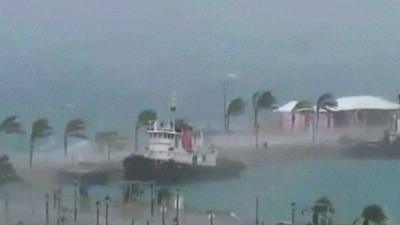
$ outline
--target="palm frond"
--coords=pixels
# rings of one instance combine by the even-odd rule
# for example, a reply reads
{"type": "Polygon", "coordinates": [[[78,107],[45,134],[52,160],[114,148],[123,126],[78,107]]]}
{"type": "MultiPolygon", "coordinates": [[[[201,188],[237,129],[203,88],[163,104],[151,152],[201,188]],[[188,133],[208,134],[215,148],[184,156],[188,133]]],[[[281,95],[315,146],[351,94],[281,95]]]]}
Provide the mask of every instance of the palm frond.
{"type": "Polygon", "coordinates": [[[245,109],[245,104],[242,98],[238,97],[230,102],[228,106],[227,113],[227,114],[231,116],[235,116],[239,115],[243,113],[245,109]]]}
{"type": "Polygon", "coordinates": [[[85,130],[86,128],[86,124],[84,120],[78,118],[73,120],[68,123],[65,129],[65,134],[67,134],[67,135],[75,132],[85,130]]]}
{"type": "Polygon", "coordinates": [[[157,119],[157,115],[156,111],[152,110],[153,109],[149,109],[141,112],[140,113],[138,116],[138,123],[143,126],[150,122],[151,121],[155,121],[157,119]]]}
{"type": "Polygon", "coordinates": [[[52,134],[53,127],[49,126],[48,121],[47,119],[38,119],[33,123],[32,128],[31,139],[40,138],[46,137],[52,134]]]}
{"type": "Polygon", "coordinates": [[[321,95],[317,101],[317,109],[324,109],[329,110],[329,108],[332,108],[337,107],[337,101],[333,94],[329,93],[324,93],[326,94],[321,95]]]}
{"type": "Polygon", "coordinates": [[[22,128],[22,124],[17,121],[18,117],[16,116],[10,116],[8,117],[0,123],[0,132],[4,132],[8,134],[15,133],[19,134],[23,134],[25,133],[23,129],[22,128]]]}
{"type": "Polygon", "coordinates": [[[274,108],[276,103],[276,99],[272,92],[268,91],[265,91],[261,92],[255,94],[257,95],[253,95],[253,103],[257,109],[272,109],[274,108]]]}

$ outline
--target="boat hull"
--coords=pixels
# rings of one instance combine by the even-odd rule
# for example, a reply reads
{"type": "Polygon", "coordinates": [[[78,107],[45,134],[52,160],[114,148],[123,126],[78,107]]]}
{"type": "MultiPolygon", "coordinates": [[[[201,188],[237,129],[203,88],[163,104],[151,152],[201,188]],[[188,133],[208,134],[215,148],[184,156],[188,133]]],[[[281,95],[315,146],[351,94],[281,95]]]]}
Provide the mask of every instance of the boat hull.
{"type": "Polygon", "coordinates": [[[138,155],[133,155],[124,159],[123,165],[124,169],[124,178],[127,180],[154,181],[158,183],[173,184],[173,183],[198,181],[205,180],[213,180],[224,179],[237,176],[245,169],[244,163],[224,159],[217,159],[217,166],[198,166],[173,162],[175,161],[160,161],[154,160],[138,155]]]}

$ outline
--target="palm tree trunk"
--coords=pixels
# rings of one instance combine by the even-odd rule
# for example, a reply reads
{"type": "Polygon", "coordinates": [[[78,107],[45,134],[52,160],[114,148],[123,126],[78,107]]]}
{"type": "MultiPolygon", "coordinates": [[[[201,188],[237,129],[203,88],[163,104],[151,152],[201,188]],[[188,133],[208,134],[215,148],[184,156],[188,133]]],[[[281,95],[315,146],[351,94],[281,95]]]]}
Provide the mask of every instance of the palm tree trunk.
{"type": "Polygon", "coordinates": [[[230,115],[227,115],[226,124],[226,131],[229,131],[230,129],[230,115]]]}
{"type": "Polygon", "coordinates": [[[107,142],[107,158],[109,162],[111,155],[110,148],[110,144],[111,143],[107,142]]]}
{"type": "Polygon", "coordinates": [[[316,130],[315,128],[316,134],[319,132],[319,127],[320,113],[320,109],[317,105],[316,123],[316,130]]]}
{"type": "Polygon", "coordinates": [[[316,124],[315,120],[315,116],[313,115],[312,119],[311,123],[312,121],[311,127],[312,125],[311,129],[312,127],[311,133],[312,131],[312,141],[315,142],[316,138],[316,129],[315,122],[316,124]]]}
{"type": "Polygon", "coordinates": [[[64,134],[64,157],[68,156],[67,155],[67,151],[68,145],[67,136],[68,135],[64,134]]]}
{"type": "Polygon", "coordinates": [[[327,127],[329,131],[331,128],[331,115],[328,111],[327,114],[327,127]]]}
{"type": "Polygon", "coordinates": [[[31,139],[30,142],[30,147],[29,162],[29,166],[31,169],[33,164],[33,160],[34,144],[34,139],[31,139]]]}
{"type": "Polygon", "coordinates": [[[140,125],[139,127],[139,122],[137,121],[135,128],[135,137],[134,144],[135,148],[134,146],[136,153],[138,150],[138,136],[140,125]]]}
{"type": "Polygon", "coordinates": [[[295,112],[292,112],[291,115],[291,134],[295,133],[294,132],[295,123],[296,117],[295,119],[296,115],[295,112]]]}
{"type": "Polygon", "coordinates": [[[258,135],[259,131],[258,120],[258,109],[255,109],[254,112],[254,125],[255,133],[256,143],[256,147],[258,147],[258,141],[259,143],[258,137],[259,133],[258,135]]]}

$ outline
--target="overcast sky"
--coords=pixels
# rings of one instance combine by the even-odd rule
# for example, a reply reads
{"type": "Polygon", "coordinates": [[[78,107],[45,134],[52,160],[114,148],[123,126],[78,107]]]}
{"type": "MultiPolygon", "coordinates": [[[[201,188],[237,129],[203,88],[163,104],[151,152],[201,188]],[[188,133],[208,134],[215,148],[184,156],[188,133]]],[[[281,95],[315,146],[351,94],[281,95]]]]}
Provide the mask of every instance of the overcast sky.
{"type": "Polygon", "coordinates": [[[160,111],[165,110],[171,90],[176,90],[180,107],[183,115],[198,122],[206,118],[211,121],[219,120],[221,112],[221,84],[226,74],[236,73],[240,78],[228,85],[229,97],[242,96],[248,100],[254,91],[265,89],[273,91],[281,104],[295,98],[313,100],[323,92],[331,92],[338,96],[361,94],[381,95],[393,99],[400,91],[400,3],[396,0],[174,0],[1,0],[0,5],[0,76],[1,112],[9,113],[42,115],[52,111],[49,106],[71,103],[76,105],[75,113],[94,115],[100,118],[121,117],[119,123],[124,124],[123,119],[134,118],[137,111],[150,107],[160,111]]]}

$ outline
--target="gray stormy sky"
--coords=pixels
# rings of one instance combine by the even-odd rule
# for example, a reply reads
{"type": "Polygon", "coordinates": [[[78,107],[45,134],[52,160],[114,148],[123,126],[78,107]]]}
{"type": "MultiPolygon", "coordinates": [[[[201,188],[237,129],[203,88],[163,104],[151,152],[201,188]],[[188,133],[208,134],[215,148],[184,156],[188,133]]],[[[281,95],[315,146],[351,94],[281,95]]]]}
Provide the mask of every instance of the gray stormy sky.
{"type": "Polygon", "coordinates": [[[73,113],[64,112],[68,118],[78,114],[88,117],[95,117],[94,123],[111,117],[122,129],[132,129],[127,120],[133,120],[137,111],[149,107],[165,110],[171,90],[176,89],[182,116],[197,122],[206,120],[211,123],[221,118],[221,82],[225,74],[235,73],[240,75],[240,79],[229,85],[230,97],[241,95],[248,99],[255,90],[272,89],[281,104],[296,97],[314,100],[321,92],[331,91],[337,96],[357,94],[375,94],[394,99],[399,92],[400,76],[400,2],[395,0],[186,0],[9,0],[1,0],[0,5],[0,94],[2,98],[1,113],[16,113],[28,119],[49,114],[50,119],[59,119],[51,106],[68,103],[77,104],[73,113]]]}

